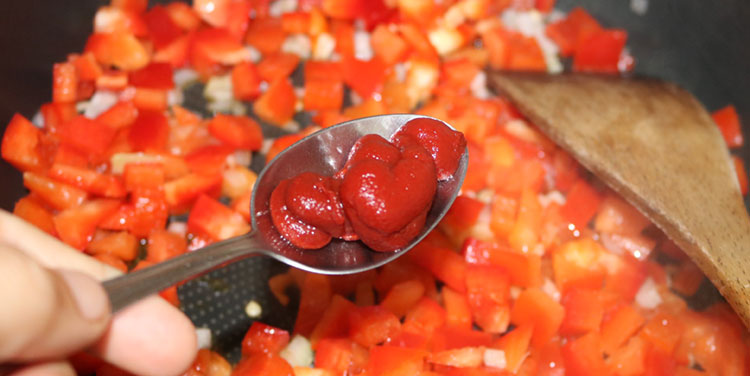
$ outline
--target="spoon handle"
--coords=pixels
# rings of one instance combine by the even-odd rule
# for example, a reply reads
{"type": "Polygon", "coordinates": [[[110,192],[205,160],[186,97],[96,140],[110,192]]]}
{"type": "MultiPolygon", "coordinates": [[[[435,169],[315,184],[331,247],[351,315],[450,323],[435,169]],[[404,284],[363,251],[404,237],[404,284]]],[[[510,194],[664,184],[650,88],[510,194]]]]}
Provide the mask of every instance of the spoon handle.
{"type": "Polygon", "coordinates": [[[114,313],[145,297],[156,293],[179,282],[192,278],[210,270],[222,264],[260,253],[264,252],[262,244],[258,242],[255,231],[251,233],[228,239],[170,259],[150,267],[108,280],[103,282],[103,286],[109,297],[111,304],[111,311],[114,313]]]}

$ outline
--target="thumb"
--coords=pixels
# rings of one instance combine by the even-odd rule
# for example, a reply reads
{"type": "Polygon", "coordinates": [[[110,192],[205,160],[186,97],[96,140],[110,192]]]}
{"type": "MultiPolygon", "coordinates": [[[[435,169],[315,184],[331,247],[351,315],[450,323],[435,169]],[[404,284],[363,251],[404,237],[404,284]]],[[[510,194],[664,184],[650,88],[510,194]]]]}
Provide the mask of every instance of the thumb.
{"type": "Polygon", "coordinates": [[[19,250],[9,247],[0,245],[0,276],[4,276],[0,287],[0,301],[9,302],[10,306],[0,310],[0,362],[26,362],[32,360],[63,358],[94,343],[103,333],[107,326],[110,314],[107,296],[100,284],[93,279],[79,272],[47,269],[19,250]]]}

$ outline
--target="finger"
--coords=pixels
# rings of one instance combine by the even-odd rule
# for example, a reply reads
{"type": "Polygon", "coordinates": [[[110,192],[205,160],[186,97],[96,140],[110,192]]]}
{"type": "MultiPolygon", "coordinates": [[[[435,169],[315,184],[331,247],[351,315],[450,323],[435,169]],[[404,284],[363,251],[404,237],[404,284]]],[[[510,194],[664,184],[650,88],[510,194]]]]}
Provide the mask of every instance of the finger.
{"type": "Polygon", "coordinates": [[[61,361],[59,362],[53,362],[36,364],[24,367],[13,372],[10,376],[75,376],[76,374],[72,366],[66,362],[61,361]]]}
{"type": "Polygon", "coordinates": [[[0,297],[13,305],[12,309],[0,309],[0,357],[0,361],[22,362],[41,359],[60,359],[93,343],[106,329],[109,319],[109,302],[103,289],[97,281],[82,273],[70,271],[54,271],[41,266],[37,262],[20,251],[6,246],[0,246],[0,273],[3,277],[3,281],[0,285],[0,297]]]}
{"type": "Polygon", "coordinates": [[[22,251],[48,268],[73,270],[82,272],[100,280],[108,279],[121,274],[121,272],[92,258],[69,246],[29,223],[6,211],[0,210],[0,244],[5,244],[22,251]]]}
{"type": "Polygon", "coordinates": [[[157,296],[152,296],[126,308],[116,315],[104,337],[94,348],[94,352],[113,364],[138,375],[150,376],[180,375],[190,366],[196,355],[197,349],[197,341],[193,324],[184,314],[157,296]]]}

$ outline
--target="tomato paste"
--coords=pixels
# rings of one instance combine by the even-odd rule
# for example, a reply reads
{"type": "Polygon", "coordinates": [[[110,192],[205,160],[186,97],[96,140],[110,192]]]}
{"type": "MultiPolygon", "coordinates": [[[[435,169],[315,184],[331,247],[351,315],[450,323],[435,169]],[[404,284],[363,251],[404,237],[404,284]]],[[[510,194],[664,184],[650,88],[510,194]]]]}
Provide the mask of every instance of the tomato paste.
{"type": "Polygon", "coordinates": [[[306,249],[322,248],[334,238],[351,241],[360,240],[375,251],[393,251],[405,246],[420,233],[423,228],[440,180],[450,179],[455,171],[466,146],[466,142],[462,134],[433,119],[419,118],[406,123],[389,141],[378,135],[366,135],[356,142],[344,167],[333,178],[306,172],[281,182],[272,193],[270,200],[271,217],[277,230],[295,246],[306,249]]]}

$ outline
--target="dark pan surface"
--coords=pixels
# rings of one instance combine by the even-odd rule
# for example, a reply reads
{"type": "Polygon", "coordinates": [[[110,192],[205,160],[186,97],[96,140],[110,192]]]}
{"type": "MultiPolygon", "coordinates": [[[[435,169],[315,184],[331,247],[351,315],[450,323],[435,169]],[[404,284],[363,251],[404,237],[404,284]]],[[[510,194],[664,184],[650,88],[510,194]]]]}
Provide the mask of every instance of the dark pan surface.
{"type": "MultiPolygon", "coordinates": [[[[750,137],[750,77],[747,73],[750,66],[750,2],[743,0],[727,0],[720,2],[693,0],[649,0],[647,13],[639,15],[632,11],[628,0],[558,0],[558,7],[566,11],[575,6],[583,6],[606,26],[625,28],[629,33],[628,47],[636,58],[636,74],[657,77],[676,82],[692,92],[712,111],[732,102],[745,122],[745,134],[750,137]]],[[[48,1],[44,0],[5,1],[0,17],[0,47],[5,55],[0,61],[0,124],[4,128],[15,111],[31,118],[40,104],[51,98],[51,67],[54,62],[64,60],[68,53],[81,50],[92,27],[93,16],[97,8],[110,2],[105,0],[48,1]]],[[[282,264],[256,256],[186,283],[179,290],[185,311],[197,325],[211,328],[215,336],[214,348],[234,361],[239,359],[239,342],[252,321],[244,314],[244,306],[252,299],[263,306],[262,321],[288,329],[292,328],[296,309],[295,298],[288,308],[281,306],[271,295],[266,282],[269,277],[284,270],[282,264]]],[[[12,210],[14,202],[25,194],[20,174],[5,162],[0,162],[0,208],[12,210]]],[[[745,160],[750,159],[750,146],[738,152],[745,160]]],[[[257,171],[263,164],[255,162],[252,167],[257,171]]]]}

